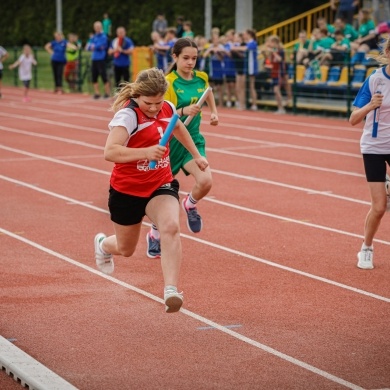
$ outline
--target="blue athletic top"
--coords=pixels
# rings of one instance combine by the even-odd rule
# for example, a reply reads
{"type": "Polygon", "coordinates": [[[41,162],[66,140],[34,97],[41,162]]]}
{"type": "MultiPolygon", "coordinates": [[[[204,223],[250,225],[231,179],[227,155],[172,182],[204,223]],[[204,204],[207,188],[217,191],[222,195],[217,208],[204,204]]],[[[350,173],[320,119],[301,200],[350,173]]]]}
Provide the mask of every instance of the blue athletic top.
{"type": "MultiPolygon", "coordinates": [[[[118,57],[113,56],[115,57],[114,58],[113,62],[115,66],[120,67],[126,67],[130,66],[130,56],[127,54],[121,52],[118,57]]],[[[122,45],[122,49],[126,50],[130,48],[134,48],[134,44],[132,40],[125,36],[122,45]]],[[[119,38],[117,38],[113,40],[111,44],[111,48],[115,48],[116,44],[116,40],[119,38]]]]}
{"type": "Polygon", "coordinates": [[[88,51],[92,51],[92,55],[91,58],[93,61],[98,60],[103,60],[106,58],[106,54],[108,47],[108,39],[106,34],[102,32],[103,33],[100,33],[94,34],[90,41],[89,41],[87,45],[87,49],[88,51]]]}
{"type": "Polygon", "coordinates": [[[247,56],[244,58],[246,59],[245,68],[248,75],[257,75],[258,73],[257,49],[257,42],[254,40],[250,40],[252,41],[247,42],[246,47],[247,45],[247,56]]]}
{"type": "Polygon", "coordinates": [[[66,40],[56,41],[58,40],[54,40],[50,42],[53,53],[50,60],[58,62],[66,63],[66,50],[67,42],[66,40]]]}

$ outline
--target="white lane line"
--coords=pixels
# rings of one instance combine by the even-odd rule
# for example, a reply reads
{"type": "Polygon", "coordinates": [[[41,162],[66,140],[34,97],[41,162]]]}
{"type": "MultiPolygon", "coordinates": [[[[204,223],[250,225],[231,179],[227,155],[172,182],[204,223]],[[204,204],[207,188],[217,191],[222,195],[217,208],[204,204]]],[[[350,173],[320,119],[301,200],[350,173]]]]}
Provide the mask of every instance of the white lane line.
{"type": "Polygon", "coordinates": [[[78,389],[36,360],[6,339],[0,336],[0,368],[5,370],[8,375],[12,377],[16,381],[20,381],[23,388],[27,386],[31,390],[42,390],[46,389],[55,390],[76,390],[78,389]]]}
{"type": "MultiPolygon", "coordinates": [[[[246,180],[251,181],[264,183],[305,192],[307,193],[323,195],[334,198],[336,198],[358,203],[370,205],[370,203],[366,201],[356,200],[356,199],[334,194],[327,191],[318,191],[313,189],[289,185],[281,182],[277,182],[265,179],[258,178],[251,176],[242,175],[215,169],[210,169],[215,173],[246,180]]],[[[41,159],[86,170],[93,170],[93,168],[87,168],[86,166],[82,165],[67,163],[66,161],[29,152],[5,146],[6,145],[0,145],[0,149],[7,150],[19,154],[25,155],[34,158],[41,159]]],[[[288,163],[278,160],[275,162],[298,166],[310,169],[315,169],[329,173],[331,170],[325,169],[321,167],[316,167],[308,165],[307,166],[300,164],[288,163]]],[[[332,173],[349,175],[361,177],[361,174],[345,171],[333,170],[332,173]]],[[[251,156],[251,158],[267,160],[267,159],[255,156],[251,156]]],[[[72,143],[70,140],[64,142],[72,143]]],[[[214,150],[217,152],[222,152],[218,150],[214,150]]],[[[106,174],[110,174],[108,171],[106,174]]]]}
{"type": "MultiPolygon", "coordinates": [[[[356,139],[315,135],[304,133],[294,132],[283,130],[270,129],[259,127],[240,125],[240,129],[245,130],[253,131],[261,133],[266,133],[288,135],[303,138],[311,138],[321,140],[327,140],[337,142],[357,144],[356,145],[358,149],[360,140],[356,139]]],[[[49,124],[56,124],[56,126],[69,127],[76,129],[87,131],[96,131],[95,128],[62,122],[57,122],[52,120],[34,117],[28,117],[24,115],[5,113],[0,112],[0,116],[17,119],[20,119],[49,124]]],[[[246,138],[238,136],[225,134],[220,134],[213,132],[202,131],[202,134],[206,135],[209,137],[214,137],[228,139],[234,139],[238,141],[245,142],[267,143],[273,141],[254,140],[251,138],[246,138]]],[[[108,133],[108,125],[109,119],[98,119],[102,121],[102,129],[107,129],[103,132],[108,133]]],[[[237,129],[237,124],[221,123],[221,127],[237,129]]],[[[314,148],[307,148],[303,145],[299,145],[295,147],[310,150],[315,150],[322,153],[324,149],[314,148]]],[[[333,154],[344,153],[341,151],[337,152],[333,152],[333,154]]],[[[290,145],[289,143],[284,145],[290,145]]]]}
{"type": "MultiPolygon", "coordinates": [[[[248,259],[289,272],[334,286],[368,297],[376,299],[390,304],[390,298],[385,297],[350,286],[322,277],[290,267],[286,266],[252,255],[202,239],[182,233],[181,232],[180,236],[207,246],[208,246],[248,259]]],[[[7,181],[30,189],[65,201],[77,205],[108,214],[107,210],[98,207],[85,202],[79,201],[75,199],[43,189],[27,183],[0,175],[0,178],[7,181]]],[[[346,234],[346,232],[330,229],[331,231],[343,234],[346,234]]],[[[143,222],[144,225],[149,226],[151,225],[149,223],[143,222]]],[[[316,224],[311,227],[318,227],[316,224]]],[[[390,245],[386,240],[385,244],[390,245]]],[[[288,221],[288,218],[282,218],[288,221]]],[[[302,222],[300,223],[306,225],[306,223],[302,222]]]]}
{"type": "MultiPolygon", "coordinates": [[[[180,309],[182,313],[196,320],[214,328],[234,338],[283,360],[311,372],[328,380],[339,384],[354,390],[361,390],[363,389],[359,386],[329,373],[305,362],[283,353],[277,350],[234,331],[228,328],[195,313],[185,309],[180,309]]],[[[34,242],[1,228],[0,232],[35,248],[83,269],[110,281],[118,285],[142,295],[159,303],[164,304],[162,299],[146,291],[112,277],[104,274],[88,266],[34,242]]]]}

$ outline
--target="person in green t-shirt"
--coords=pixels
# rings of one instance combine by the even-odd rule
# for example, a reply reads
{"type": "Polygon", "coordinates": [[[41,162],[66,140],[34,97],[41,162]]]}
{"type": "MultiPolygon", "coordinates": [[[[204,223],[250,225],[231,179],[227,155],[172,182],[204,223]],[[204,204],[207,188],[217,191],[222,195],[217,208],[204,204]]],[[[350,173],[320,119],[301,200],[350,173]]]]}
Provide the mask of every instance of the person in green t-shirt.
{"type": "Polygon", "coordinates": [[[110,18],[109,17],[108,13],[104,13],[102,23],[103,28],[103,32],[109,37],[111,37],[112,33],[112,22],[110,18]]]}
{"type": "Polygon", "coordinates": [[[375,29],[375,23],[371,15],[371,11],[367,9],[361,9],[359,12],[359,20],[358,37],[352,44],[353,49],[359,51],[363,51],[368,52],[369,50],[373,50],[378,49],[377,42],[377,35],[375,29]]]}
{"type": "Polygon", "coordinates": [[[345,38],[341,30],[336,30],[334,33],[335,40],[332,44],[329,51],[325,51],[321,57],[320,61],[320,65],[327,65],[332,66],[336,65],[343,66],[347,58],[347,54],[350,48],[350,44],[349,40],[345,38]]]}
{"type": "Polygon", "coordinates": [[[346,23],[343,19],[339,18],[335,18],[334,25],[337,30],[341,30],[345,38],[350,40],[350,43],[358,38],[358,33],[354,27],[350,24],[346,23]]]}
{"type": "Polygon", "coordinates": [[[182,35],[183,39],[185,37],[192,39],[194,39],[194,33],[192,30],[192,22],[188,20],[183,23],[183,30],[184,30],[182,35]]]}
{"type": "Polygon", "coordinates": [[[372,18],[370,10],[364,8],[359,11],[358,20],[359,18],[358,38],[351,43],[351,48],[355,53],[351,59],[351,63],[355,65],[363,62],[367,53],[372,50],[379,50],[378,43],[378,37],[375,28],[375,24],[372,18]]]}
{"type": "MultiPolygon", "coordinates": [[[[169,82],[169,86],[164,98],[174,104],[184,124],[189,115],[192,119],[186,127],[201,156],[206,157],[205,139],[200,130],[202,115],[202,107],[196,104],[209,86],[208,75],[204,72],[195,70],[198,54],[198,47],[192,39],[186,38],[180,38],[175,43],[172,49],[172,55],[174,62],[168,72],[166,78],[169,82]]],[[[203,224],[202,219],[197,211],[197,203],[208,194],[212,186],[212,176],[209,166],[203,172],[197,167],[193,158],[181,144],[174,137],[170,142],[170,163],[174,177],[182,170],[186,176],[192,175],[196,182],[188,194],[182,201],[182,206],[187,215],[187,228],[195,234],[201,231],[203,224]]],[[[160,236],[156,226],[154,224],[147,235],[147,256],[151,258],[160,258],[160,236]]],[[[219,120],[213,92],[211,91],[205,101],[210,111],[210,125],[217,126],[219,120]]]]}
{"type": "MultiPolygon", "coordinates": [[[[306,30],[301,30],[298,35],[298,41],[293,47],[293,52],[295,53],[296,57],[296,64],[303,64],[304,59],[308,57],[308,51],[310,43],[310,40],[308,39],[306,30]]],[[[291,59],[293,62],[294,58],[294,54],[291,54],[291,59]]]]}
{"type": "Polygon", "coordinates": [[[333,35],[336,29],[332,24],[327,23],[327,19],[323,17],[319,17],[317,20],[317,27],[320,29],[322,29],[326,28],[328,32],[329,35],[333,35]]]}

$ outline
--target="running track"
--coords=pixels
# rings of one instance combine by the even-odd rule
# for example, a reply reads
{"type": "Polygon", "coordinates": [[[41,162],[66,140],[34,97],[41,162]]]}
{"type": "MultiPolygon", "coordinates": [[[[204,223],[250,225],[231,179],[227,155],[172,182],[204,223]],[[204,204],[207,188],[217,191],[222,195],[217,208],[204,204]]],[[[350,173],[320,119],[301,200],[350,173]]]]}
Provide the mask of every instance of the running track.
{"type": "MultiPolygon", "coordinates": [[[[99,273],[94,267],[93,237],[99,230],[109,234],[113,232],[107,211],[107,190],[111,164],[103,160],[102,153],[107,134],[107,124],[112,115],[108,110],[109,101],[95,101],[84,95],[57,96],[44,91],[32,91],[33,102],[22,105],[20,88],[4,88],[0,104],[0,199],[3,205],[0,221],[1,270],[0,335],[78,389],[108,390],[127,389],[390,389],[390,218],[384,218],[375,243],[375,269],[369,272],[356,268],[356,253],[361,246],[364,220],[369,207],[369,196],[359,150],[360,126],[352,128],[346,120],[249,112],[221,109],[219,127],[208,126],[209,110],[204,109],[203,132],[207,139],[209,161],[213,171],[214,185],[208,198],[200,203],[199,210],[204,220],[204,230],[198,235],[189,234],[182,214],[182,237],[184,258],[180,286],[186,296],[181,313],[165,314],[162,298],[163,283],[159,262],[146,257],[147,218],[136,254],[130,259],[116,257],[116,272],[110,277],[99,273]]],[[[0,374],[0,389],[6,390],[22,388],[2,370],[0,374]]],[[[182,196],[192,187],[192,179],[179,175],[182,196]]]]}

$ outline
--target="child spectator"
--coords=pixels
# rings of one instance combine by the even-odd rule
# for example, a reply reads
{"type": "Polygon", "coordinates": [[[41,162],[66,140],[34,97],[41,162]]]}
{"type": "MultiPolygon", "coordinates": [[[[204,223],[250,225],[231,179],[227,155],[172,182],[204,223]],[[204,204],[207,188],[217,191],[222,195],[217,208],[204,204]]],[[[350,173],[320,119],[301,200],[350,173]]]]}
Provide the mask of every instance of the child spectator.
{"type": "MultiPolygon", "coordinates": [[[[286,75],[285,69],[284,56],[284,51],[281,44],[279,36],[273,35],[268,38],[266,43],[265,50],[265,54],[267,66],[269,66],[271,73],[272,85],[277,105],[277,109],[276,114],[285,114],[286,112],[284,108],[283,100],[281,91],[281,87],[285,84],[284,76],[286,75]]],[[[291,100],[291,95],[287,97],[291,100]]]]}
{"type": "Polygon", "coordinates": [[[29,95],[30,82],[32,78],[32,66],[37,65],[37,61],[36,61],[32,52],[31,46],[27,44],[23,46],[23,52],[19,58],[13,64],[9,65],[9,69],[13,69],[19,67],[18,71],[19,75],[19,78],[22,82],[24,86],[23,98],[23,102],[31,102],[29,95]]]}
{"type": "Polygon", "coordinates": [[[183,23],[183,32],[182,37],[186,37],[192,39],[194,39],[194,34],[192,30],[192,22],[188,20],[183,23]]]}
{"type": "Polygon", "coordinates": [[[224,47],[226,51],[224,59],[224,71],[226,98],[226,106],[230,108],[233,104],[233,100],[237,101],[235,92],[236,78],[236,74],[235,61],[232,55],[231,49],[234,45],[234,36],[235,32],[234,29],[229,29],[225,34],[225,38],[224,47]]]}
{"type": "Polygon", "coordinates": [[[326,18],[322,17],[319,17],[317,20],[317,26],[320,30],[326,28],[328,32],[329,35],[333,35],[336,29],[333,25],[328,23],[326,18]]]}
{"type": "Polygon", "coordinates": [[[354,27],[350,24],[346,23],[342,18],[336,18],[334,22],[334,26],[336,30],[341,30],[341,31],[346,39],[350,40],[351,42],[357,39],[359,34],[358,33],[354,27]]]}
{"type": "Polygon", "coordinates": [[[347,54],[350,49],[350,44],[349,40],[345,38],[341,30],[336,30],[334,33],[335,41],[331,46],[330,51],[324,52],[320,59],[320,65],[327,65],[332,66],[337,65],[342,66],[345,62],[347,58],[347,54]]]}
{"type": "Polygon", "coordinates": [[[245,61],[246,45],[244,41],[243,33],[234,33],[234,39],[233,44],[230,48],[230,52],[233,60],[236,73],[235,79],[236,79],[235,87],[236,97],[237,99],[235,104],[235,108],[239,110],[244,110],[246,107],[246,103],[245,94],[246,96],[245,87],[246,80],[245,69],[245,61]]]}
{"type": "Polygon", "coordinates": [[[106,37],[111,37],[112,33],[112,22],[110,18],[109,17],[108,13],[104,13],[102,22],[103,32],[108,36],[106,37]]]}
{"type": "Polygon", "coordinates": [[[79,53],[81,46],[77,35],[71,32],[68,36],[68,42],[75,46],[67,46],[66,51],[66,59],[67,61],[65,67],[64,76],[69,86],[70,92],[76,92],[77,88],[78,72],[78,65],[79,53]]]}
{"type": "Polygon", "coordinates": [[[203,58],[207,59],[205,67],[209,76],[210,83],[213,88],[214,93],[217,97],[217,105],[221,107],[223,104],[223,94],[224,72],[224,59],[227,53],[226,49],[224,47],[220,42],[220,39],[218,35],[213,35],[212,40],[210,44],[203,54],[203,58]]]}
{"type": "Polygon", "coordinates": [[[371,11],[367,9],[361,9],[359,12],[359,19],[358,38],[351,43],[351,48],[355,53],[351,60],[351,64],[357,64],[362,63],[365,58],[366,53],[372,50],[379,50],[378,45],[378,39],[376,31],[374,22],[371,15],[371,11]]]}
{"type": "MultiPolygon", "coordinates": [[[[303,64],[304,59],[308,57],[310,41],[307,37],[307,33],[306,30],[301,30],[298,35],[298,42],[293,46],[293,50],[296,56],[296,63],[299,64],[303,64]]],[[[294,54],[291,55],[291,60],[294,60],[294,54]]]]}

